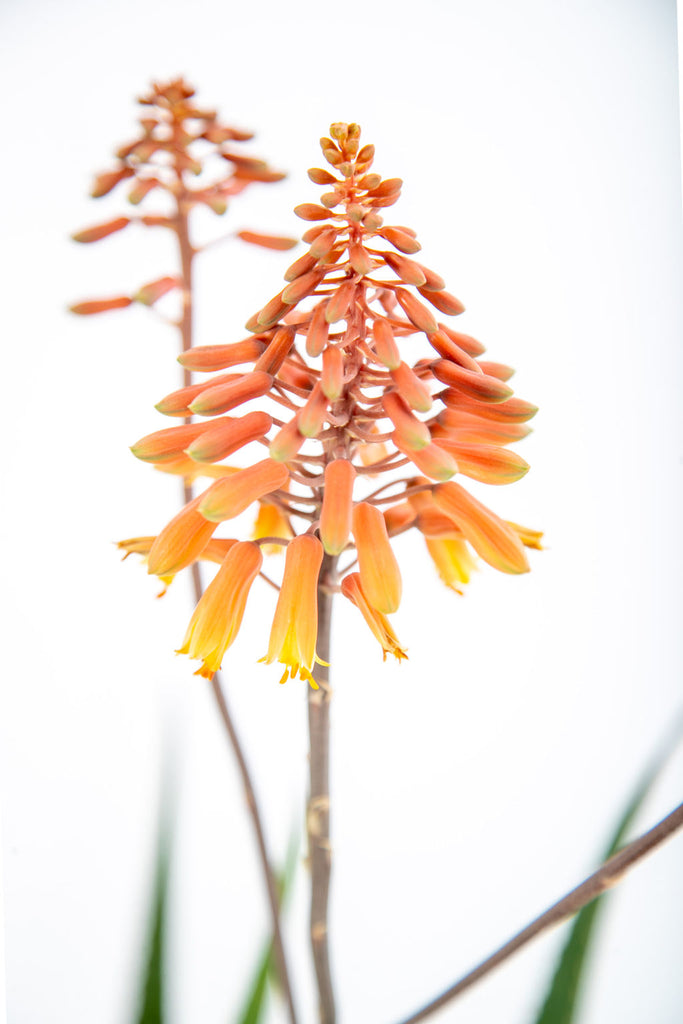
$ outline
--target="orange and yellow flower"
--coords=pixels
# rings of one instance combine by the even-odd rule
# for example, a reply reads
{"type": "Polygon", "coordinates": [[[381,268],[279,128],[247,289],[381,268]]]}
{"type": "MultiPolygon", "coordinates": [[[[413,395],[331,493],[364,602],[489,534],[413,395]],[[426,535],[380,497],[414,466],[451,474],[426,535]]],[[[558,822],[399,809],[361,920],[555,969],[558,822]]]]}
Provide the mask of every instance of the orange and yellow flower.
{"type": "Polygon", "coordinates": [[[307,680],[317,690],[318,685],[313,678],[312,671],[317,658],[316,647],[318,617],[317,594],[318,578],[323,556],[323,547],[319,540],[311,535],[302,535],[292,539],[287,548],[284,575],[271,631],[268,652],[262,660],[269,664],[276,661],[286,666],[280,682],[284,683],[289,677],[307,680]]]}
{"type": "Polygon", "coordinates": [[[366,622],[382,647],[384,662],[388,653],[392,654],[399,662],[403,659],[407,659],[407,654],[401,646],[395,633],[387,617],[371,605],[367,598],[363,589],[360,573],[351,573],[342,580],[341,591],[361,612],[366,622]]]}
{"type": "Polygon", "coordinates": [[[176,651],[203,662],[195,674],[211,679],[221,665],[224,654],[233,642],[240,628],[250,588],[261,568],[263,557],[258,545],[252,542],[237,542],[231,546],[216,576],[206,589],[192,616],[182,646],[176,651]]]}

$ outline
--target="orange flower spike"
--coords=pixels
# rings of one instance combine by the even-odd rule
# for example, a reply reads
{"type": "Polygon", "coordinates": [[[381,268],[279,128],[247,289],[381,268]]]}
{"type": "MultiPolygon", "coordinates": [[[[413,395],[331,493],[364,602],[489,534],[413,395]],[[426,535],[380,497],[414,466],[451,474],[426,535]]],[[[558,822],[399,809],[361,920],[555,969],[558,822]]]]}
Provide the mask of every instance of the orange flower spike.
{"type": "Polygon", "coordinates": [[[419,412],[427,412],[431,409],[433,402],[429,390],[424,383],[405,362],[401,362],[398,368],[391,370],[391,376],[397,389],[403,398],[411,408],[419,412]]]}
{"type": "Polygon", "coordinates": [[[274,491],[285,487],[289,480],[289,473],[286,466],[271,459],[266,459],[254,465],[238,471],[230,476],[213,483],[201,497],[199,508],[203,516],[214,524],[235,517],[245,510],[255,501],[274,491]]]}
{"type": "Polygon", "coordinates": [[[358,555],[359,567],[364,591],[371,605],[377,610],[385,614],[389,614],[397,610],[401,601],[402,585],[400,571],[388,537],[387,529],[384,517],[378,508],[366,502],[362,502],[354,506],[352,519],[354,536],[358,555]]]}
{"type": "Polygon", "coordinates": [[[529,572],[529,566],[523,545],[516,532],[489,509],[474,498],[458,484],[450,482],[435,486],[433,492],[435,504],[461,529],[464,536],[480,556],[489,564],[500,571],[512,574],[529,572]]]}
{"type": "Polygon", "coordinates": [[[217,420],[208,420],[200,425],[204,428],[185,450],[187,454],[192,460],[202,463],[213,463],[225,458],[247,444],[265,436],[272,424],[272,418],[262,411],[254,411],[240,418],[232,418],[224,417],[217,420]]]}
{"type": "Polygon", "coordinates": [[[192,616],[182,645],[177,652],[202,661],[202,665],[195,674],[211,679],[220,666],[226,651],[235,639],[240,627],[250,589],[262,566],[263,557],[258,545],[251,542],[237,542],[229,550],[216,576],[206,589],[192,616]]]}
{"type": "Polygon", "coordinates": [[[400,644],[386,616],[374,608],[369,602],[363,589],[360,574],[356,573],[351,573],[342,580],[341,591],[361,612],[372,632],[382,646],[383,656],[385,662],[387,654],[392,654],[399,662],[403,659],[407,659],[407,654],[400,644]]]}
{"type": "Polygon", "coordinates": [[[472,571],[477,566],[464,540],[460,539],[446,539],[426,538],[426,546],[434,562],[440,577],[446,586],[460,594],[464,593],[462,586],[469,583],[472,571]]]}
{"type": "Polygon", "coordinates": [[[315,651],[318,618],[317,597],[318,577],[323,557],[323,548],[318,538],[305,534],[292,539],[287,548],[284,575],[270,635],[268,653],[262,660],[269,664],[276,661],[286,666],[280,682],[299,676],[303,680],[307,680],[314,689],[318,687],[311,674],[317,657],[315,651]]]}
{"type": "Polygon", "coordinates": [[[351,528],[352,512],[352,494],[356,471],[348,459],[335,459],[326,465],[324,477],[324,487],[320,523],[320,537],[326,553],[337,556],[347,545],[351,528]]]}
{"type": "Polygon", "coordinates": [[[215,531],[217,523],[208,520],[199,510],[199,506],[211,489],[189,502],[166,526],[156,538],[149,553],[148,560],[148,572],[160,576],[175,574],[199,558],[215,531]]]}

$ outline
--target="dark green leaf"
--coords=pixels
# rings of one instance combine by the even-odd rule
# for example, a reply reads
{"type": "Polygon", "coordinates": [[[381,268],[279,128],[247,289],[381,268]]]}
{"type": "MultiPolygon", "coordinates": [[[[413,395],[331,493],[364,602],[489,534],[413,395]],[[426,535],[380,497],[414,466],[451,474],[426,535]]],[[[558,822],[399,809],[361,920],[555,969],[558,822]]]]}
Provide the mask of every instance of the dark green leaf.
{"type": "Polygon", "coordinates": [[[154,874],[153,893],[148,925],[146,951],[147,960],[142,980],[138,1011],[135,1019],[137,1024],[163,1024],[165,1018],[164,995],[163,991],[169,868],[171,849],[171,838],[170,815],[165,793],[160,818],[154,874]]]}
{"type": "MultiPolygon", "coordinates": [[[[575,1020],[580,992],[594,938],[595,926],[605,904],[606,896],[601,896],[583,908],[576,917],[570,929],[544,1002],[533,1024],[571,1024],[575,1020]]],[[[680,721],[672,736],[663,746],[642,778],[621,817],[601,861],[609,859],[623,845],[631,825],[680,737],[681,727],[680,721]]]]}

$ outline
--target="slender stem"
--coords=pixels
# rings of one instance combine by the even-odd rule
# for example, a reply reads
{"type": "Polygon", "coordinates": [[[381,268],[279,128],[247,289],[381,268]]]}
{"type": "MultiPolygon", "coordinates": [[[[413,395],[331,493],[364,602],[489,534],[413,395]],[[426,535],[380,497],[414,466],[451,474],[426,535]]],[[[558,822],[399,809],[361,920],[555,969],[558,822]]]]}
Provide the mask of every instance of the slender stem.
{"type": "MultiPolygon", "coordinates": [[[[307,822],[311,878],[310,932],[312,952],[319,996],[319,1012],[321,1024],[334,1024],[336,1016],[328,950],[328,902],[331,868],[329,774],[329,711],[331,694],[328,666],[319,664],[315,666],[314,676],[319,689],[308,688],[308,709],[310,740],[310,782],[307,822]]],[[[329,662],[331,618],[336,557],[325,555],[321,569],[318,588],[318,613],[317,654],[322,661],[329,662]]]]}
{"type": "MultiPolygon", "coordinates": [[[[219,677],[216,673],[210,683],[218,710],[236,759],[244,790],[246,802],[253,826],[257,844],[262,874],[267,893],[273,934],[273,949],[278,973],[288,1010],[290,1024],[298,1024],[280,924],[280,912],[278,891],[266,844],[261,814],[243,749],[234,725],[221,685],[219,677]]],[[[196,253],[190,241],[188,215],[181,195],[178,199],[177,212],[174,225],[180,253],[182,288],[182,315],[179,324],[183,351],[187,351],[193,345],[193,260],[196,253]]],[[[191,567],[194,598],[197,603],[202,596],[203,590],[199,565],[196,561],[191,567]]],[[[183,498],[186,505],[193,497],[192,484],[183,479],[183,498]]],[[[182,384],[187,387],[192,381],[192,373],[184,367],[182,384]]]]}
{"type": "Polygon", "coordinates": [[[628,845],[604,863],[599,869],[519,932],[488,958],[450,987],[411,1016],[402,1020],[399,1024],[417,1024],[472,986],[538,935],[576,913],[613,885],[619,882],[626,871],[683,826],[683,804],[681,804],[658,824],[628,845]]]}
{"type": "Polygon", "coordinates": [[[246,801],[256,837],[263,877],[266,885],[273,932],[273,949],[278,973],[287,1005],[291,1024],[296,1024],[297,1020],[280,925],[280,906],[277,888],[268,853],[258,804],[243,750],[232,720],[221,685],[219,677],[216,673],[210,683],[224,725],[235,755],[242,781],[246,801]]]}

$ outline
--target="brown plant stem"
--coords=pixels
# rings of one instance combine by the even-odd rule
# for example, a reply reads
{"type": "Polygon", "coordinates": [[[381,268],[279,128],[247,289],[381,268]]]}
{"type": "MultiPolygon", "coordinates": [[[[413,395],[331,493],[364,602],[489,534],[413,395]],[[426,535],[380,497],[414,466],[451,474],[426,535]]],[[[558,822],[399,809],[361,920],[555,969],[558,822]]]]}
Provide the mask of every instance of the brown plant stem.
{"type": "MultiPolygon", "coordinates": [[[[261,814],[255,793],[250,771],[222,689],[219,674],[215,673],[211,681],[211,687],[220,717],[233,750],[242,782],[247,807],[251,818],[258,849],[263,880],[266,888],[271,919],[273,950],[278,974],[289,1015],[290,1024],[298,1024],[280,924],[280,904],[276,881],[266,843],[261,814]]],[[[193,346],[193,261],[196,251],[191,244],[189,232],[189,220],[182,192],[177,197],[177,212],[174,221],[174,232],[177,238],[180,256],[182,288],[182,315],[179,325],[183,353],[193,346]]],[[[194,599],[197,604],[204,593],[198,561],[191,566],[194,599]]],[[[183,478],[183,497],[185,505],[193,499],[193,486],[183,478]]],[[[192,384],[192,372],[183,368],[183,387],[192,384]]]]}
{"type": "Polygon", "coordinates": [[[603,893],[609,888],[620,881],[624,873],[683,826],[683,803],[654,827],[632,842],[604,863],[599,869],[519,932],[488,958],[450,987],[411,1016],[402,1020],[399,1024],[418,1024],[479,981],[538,935],[572,916],[603,893]]]}
{"type": "MultiPolygon", "coordinates": [[[[316,664],[314,676],[319,688],[308,690],[308,710],[310,741],[310,783],[307,813],[307,826],[311,880],[310,929],[311,946],[319,996],[319,1017],[321,1024],[334,1024],[336,1018],[335,1003],[330,970],[328,940],[328,903],[331,868],[331,850],[329,832],[330,807],[329,788],[329,711],[331,694],[328,665],[316,664]]],[[[321,566],[318,588],[318,608],[317,655],[324,662],[329,662],[331,618],[336,557],[326,555],[321,566]]]]}

